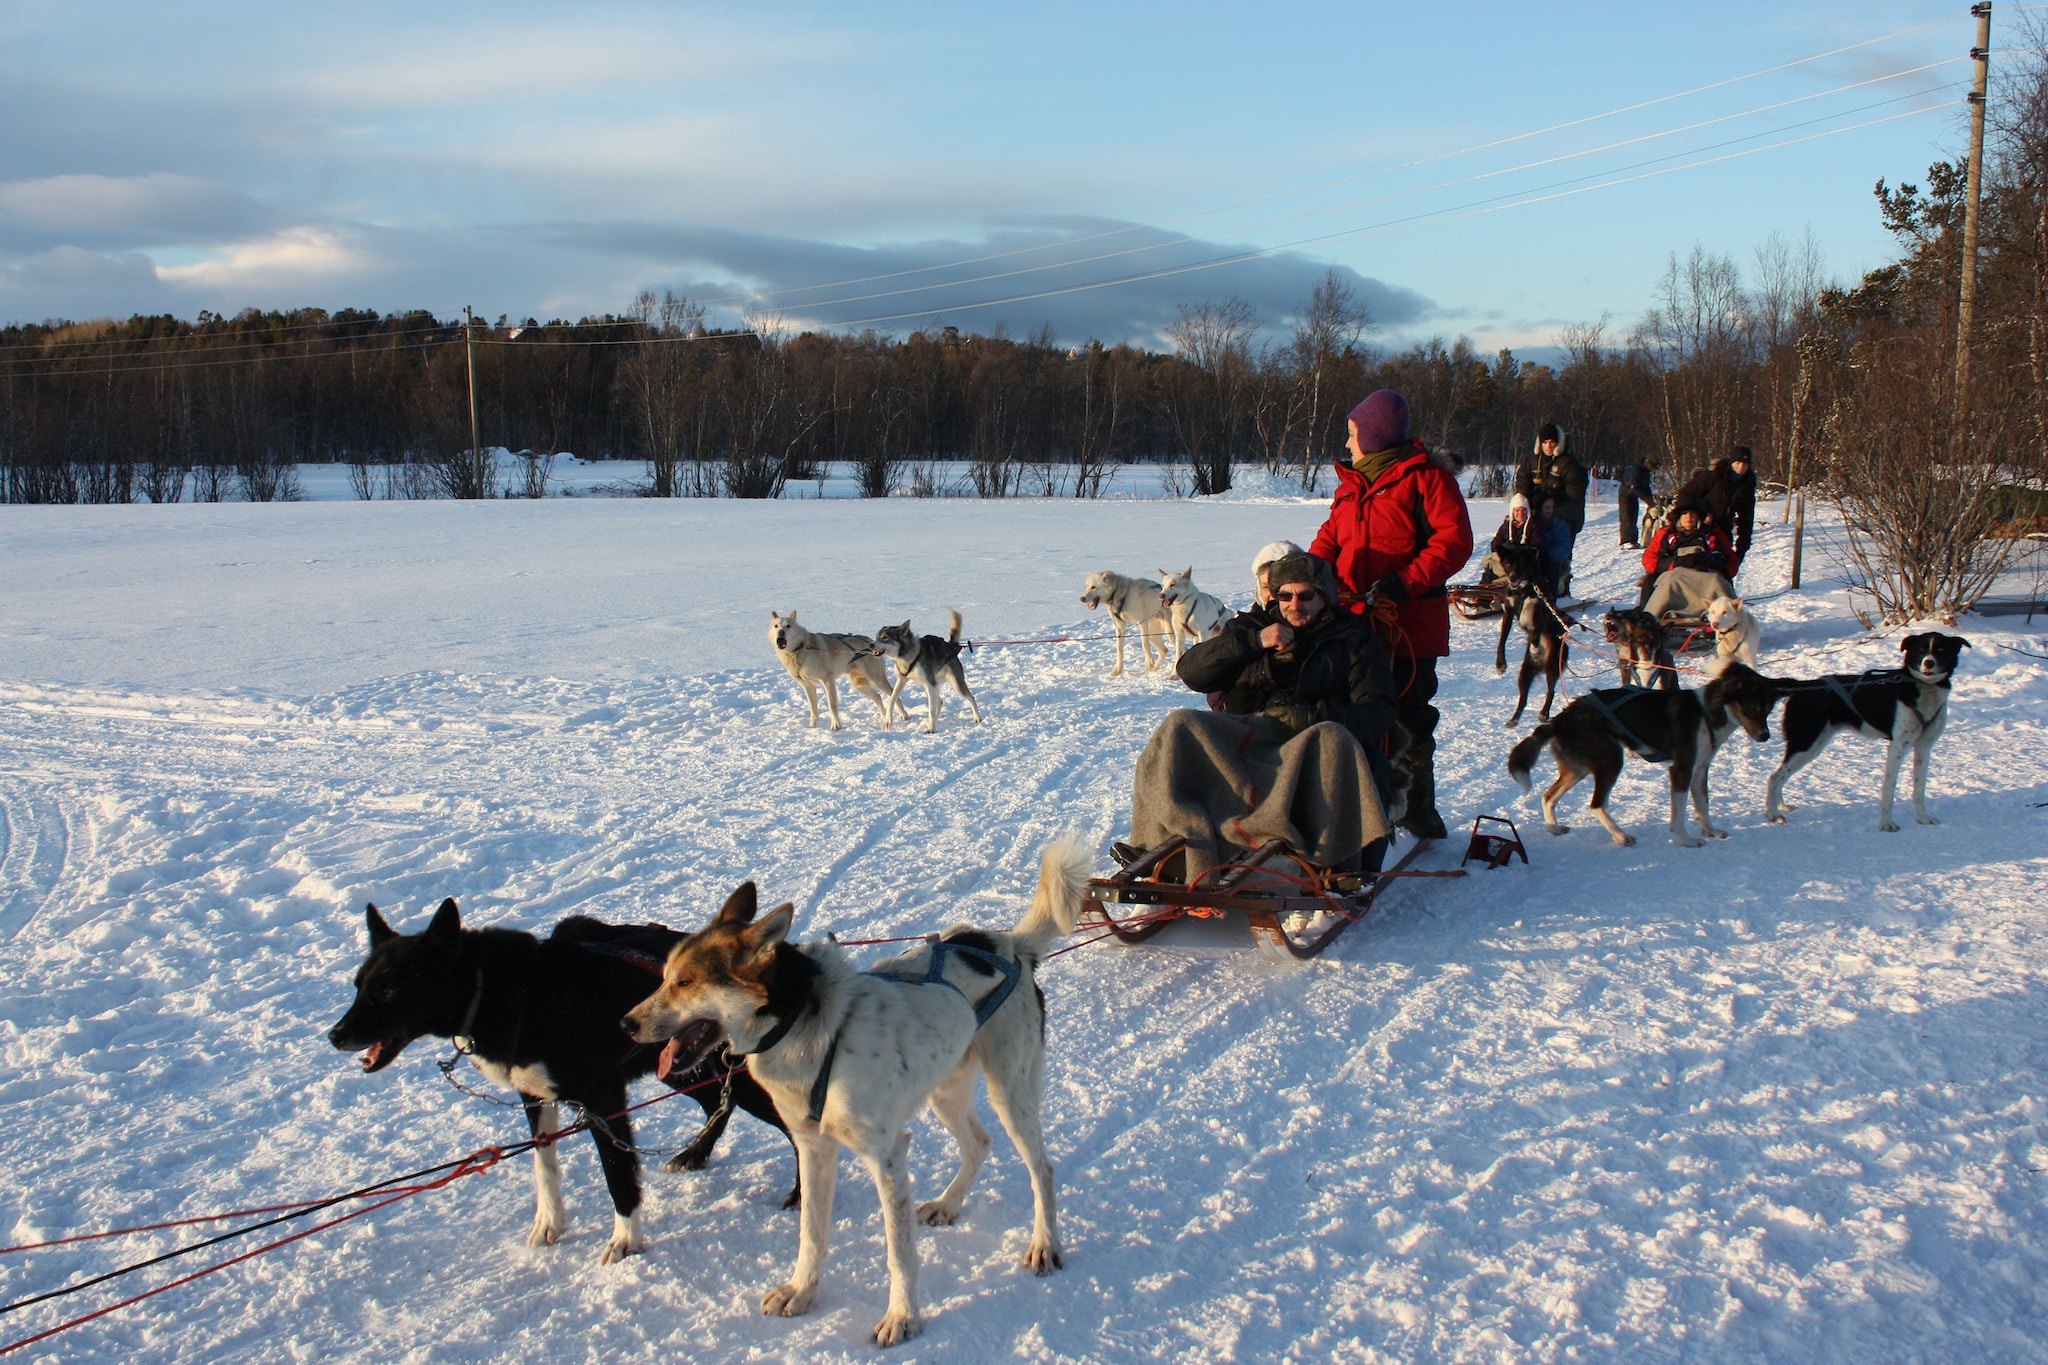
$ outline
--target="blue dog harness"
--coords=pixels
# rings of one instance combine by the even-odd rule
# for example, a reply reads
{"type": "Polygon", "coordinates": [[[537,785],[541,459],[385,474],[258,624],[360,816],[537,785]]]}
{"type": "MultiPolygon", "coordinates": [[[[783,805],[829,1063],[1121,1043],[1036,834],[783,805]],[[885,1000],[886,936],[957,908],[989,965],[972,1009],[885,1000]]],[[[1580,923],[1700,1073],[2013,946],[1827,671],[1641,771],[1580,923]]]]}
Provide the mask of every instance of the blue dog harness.
{"type": "MultiPolygon", "coordinates": [[[[1015,961],[972,945],[942,940],[938,934],[930,934],[925,941],[931,952],[930,964],[921,978],[903,977],[891,972],[871,971],[864,974],[904,984],[941,984],[953,989],[966,1000],[966,993],[953,983],[944,979],[943,972],[948,955],[961,954],[980,961],[1003,978],[991,995],[974,1009],[977,1031],[997,1011],[1010,995],[1021,977],[1021,967],[1015,961]]],[[[813,1124],[821,1120],[841,1035],[835,1031],[810,1093],[808,1115],[813,1124]]],[[[780,1032],[773,1037],[779,1042],[780,1032]]]]}

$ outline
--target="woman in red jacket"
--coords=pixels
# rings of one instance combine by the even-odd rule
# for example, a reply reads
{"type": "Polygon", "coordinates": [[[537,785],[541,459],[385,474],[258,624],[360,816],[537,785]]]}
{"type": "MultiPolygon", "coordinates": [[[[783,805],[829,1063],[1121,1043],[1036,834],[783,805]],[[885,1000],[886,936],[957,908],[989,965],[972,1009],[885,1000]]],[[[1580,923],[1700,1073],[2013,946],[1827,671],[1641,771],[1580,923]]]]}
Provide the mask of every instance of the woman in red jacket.
{"type": "Polygon", "coordinates": [[[1400,722],[1411,737],[1402,761],[1412,775],[1402,825],[1421,838],[1443,838],[1446,831],[1434,801],[1434,732],[1441,713],[1429,703],[1437,691],[1436,660],[1449,654],[1449,604],[1444,585],[1470,558],[1475,543],[1469,514],[1454,471],[1409,434],[1409,407],[1403,395],[1383,388],[1354,407],[1349,418],[1349,463],[1337,466],[1339,485],[1328,516],[1309,551],[1332,564],[1338,584],[1359,599],[1354,611],[1370,612],[1391,653],[1400,722]]]}

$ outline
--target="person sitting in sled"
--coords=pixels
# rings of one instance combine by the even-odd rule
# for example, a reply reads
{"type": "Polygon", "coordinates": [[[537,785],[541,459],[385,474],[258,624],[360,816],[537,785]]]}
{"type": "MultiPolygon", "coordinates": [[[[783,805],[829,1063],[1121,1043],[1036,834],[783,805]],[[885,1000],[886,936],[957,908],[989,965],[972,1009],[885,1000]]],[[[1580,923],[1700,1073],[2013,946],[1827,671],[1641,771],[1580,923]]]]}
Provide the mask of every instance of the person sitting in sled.
{"type": "Polygon", "coordinates": [[[1642,581],[1641,608],[1660,618],[1668,610],[1687,616],[1703,615],[1713,596],[1734,597],[1734,590],[1728,578],[1730,553],[1726,537],[1712,523],[1708,507],[1696,500],[1677,503],[1666,525],[1658,530],[1644,553],[1643,562],[1647,572],[1642,581]]]}
{"type": "Polygon", "coordinates": [[[1492,539],[1489,553],[1482,564],[1481,586],[1506,578],[1507,572],[1500,552],[1509,545],[1535,543],[1535,531],[1532,525],[1531,504],[1528,497],[1517,492],[1510,499],[1509,510],[1492,539]]]}
{"type": "Polygon", "coordinates": [[[1325,561],[1295,553],[1266,566],[1270,602],[1234,617],[1219,636],[1186,648],[1178,663],[1179,676],[1192,690],[1221,694],[1221,710],[1176,709],[1156,730],[1137,762],[1131,843],[1114,850],[1126,860],[1176,834],[1186,840],[1187,880],[1278,838],[1320,868],[1361,872],[1378,871],[1401,799],[1394,762],[1405,736],[1398,724],[1396,688],[1384,648],[1366,620],[1337,609],[1334,580],[1325,561]]]}

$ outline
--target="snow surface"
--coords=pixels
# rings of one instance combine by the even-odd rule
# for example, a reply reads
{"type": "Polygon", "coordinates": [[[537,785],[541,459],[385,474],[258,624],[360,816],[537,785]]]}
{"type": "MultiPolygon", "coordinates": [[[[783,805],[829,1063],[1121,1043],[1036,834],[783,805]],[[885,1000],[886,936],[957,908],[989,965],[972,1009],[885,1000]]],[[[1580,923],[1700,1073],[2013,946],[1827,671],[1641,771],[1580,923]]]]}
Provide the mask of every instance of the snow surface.
{"type": "MultiPolygon", "coordinates": [[[[1046,840],[1071,825],[1106,843],[1122,832],[1136,753],[1162,712],[1191,698],[1165,676],[1110,677],[1106,623],[1076,601],[1089,570],[1181,568],[1240,602],[1256,547],[1314,533],[1322,505],[1254,491],[1218,501],[348,503],[0,509],[0,810],[1,1243],[328,1193],[524,1135],[519,1113],[452,1092],[424,1041],[374,1078],[325,1043],[363,949],[361,905],[373,899],[409,930],[446,894],[475,922],[542,927],[571,912],[694,926],[743,878],[799,905],[801,932],[866,937],[1016,920],[1046,840]],[[849,697],[844,732],[815,731],[764,638],[771,607],[821,628],[938,627],[955,606],[975,639],[1081,638],[978,651],[967,663],[989,721],[879,731],[869,702],[849,697]]],[[[1530,831],[1532,866],[1402,886],[1319,962],[1290,969],[1264,959],[1238,925],[1184,924],[1142,948],[1090,947],[1050,963],[1049,1140],[1058,1175],[1067,1269],[1043,1281],[1021,1272],[1031,1192],[1004,1137],[959,1226],[920,1235],[927,1328],[895,1361],[2043,1359],[2048,1293],[2042,974],[2048,967],[2048,645],[2039,626],[1976,620],[1930,789],[1941,826],[1875,833],[1876,745],[1847,738],[1793,782],[1790,826],[1759,822],[1774,747],[1733,740],[1714,777],[1728,842],[1681,850],[1663,838],[1663,774],[1631,764],[1613,808],[1643,842],[1618,850],[1569,797],[1570,836],[1550,838],[1504,774],[1510,687],[1491,673],[1492,623],[1458,625],[1443,692],[1442,806],[1455,820],[1505,810],[1530,831]]],[[[764,1319],[755,1304],[795,1256],[783,1139],[740,1115],[707,1172],[649,1176],[648,1254],[601,1268],[610,1212],[586,1139],[564,1148],[571,1231],[555,1249],[526,1249],[532,1190],[524,1159],[124,1310],[23,1353],[31,1359],[864,1361],[886,1295],[880,1223],[864,1172],[845,1164],[822,1303],[805,1319],[764,1319]]],[[[1771,670],[1807,674],[1890,664],[1897,649],[1856,624],[1826,563],[1824,525],[1807,548],[1810,589],[1759,602],[1771,670]]],[[[0,1301],[194,1240],[184,1231],[0,1258],[0,1301]]],[[[1580,589],[1619,600],[1634,577],[1601,510],[1581,540],[1580,589]]],[[[0,1317],[0,1346],[195,1263],[0,1317]]],[[[1760,596],[1786,581],[1790,539],[1770,506],[1744,585],[1760,596]]],[[[642,1141],[673,1147],[696,1130],[687,1100],[643,1115],[642,1141]]],[[[920,1120],[912,1160],[926,1189],[950,1166],[942,1132],[920,1120]]],[[[1570,692],[1613,677],[1605,659],[1578,652],[1570,692]]],[[[1482,538],[1503,509],[1473,504],[1482,538]]]]}

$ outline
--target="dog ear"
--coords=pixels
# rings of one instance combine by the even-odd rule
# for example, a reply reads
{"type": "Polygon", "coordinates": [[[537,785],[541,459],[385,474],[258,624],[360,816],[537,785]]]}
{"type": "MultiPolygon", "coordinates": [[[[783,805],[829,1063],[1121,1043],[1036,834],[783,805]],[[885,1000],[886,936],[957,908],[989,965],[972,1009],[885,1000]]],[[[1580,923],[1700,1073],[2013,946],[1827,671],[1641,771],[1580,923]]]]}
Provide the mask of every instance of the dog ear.
{"type": "Polygon", "coordinates": [[[374,903],[368,903],[366,913],[366,922],[371,949],[374,949],[382,943],[400,936],[397,932],[389,926],[374,903]]]}
{"type": "Polygon", "coordinates": [[[451,897],[445,899],[438,908],[426,931],[426,937],[431,940],[442,940],[457,936],[461,930],[459,910],[456,901],[451,897]]]}
{"type": "Polygon", "coordinates": [[[758,955],[770,955],[778,945],[785,941],[793,924],[794,906],[792,902],[784,902],[776,907],[747,931],[747,936],[758,955]]]}
{"type": "Polygon", "coordinates": [[[1727,599],[1731,607],[1738,610],[1744,607],[1744,601],[1738,597],[1727,599]]]}
{"type": "Polygon", "coordinates": [[[911,621],[907,618],[898,629],[901,633],[907,637],[911,634],[911,621]]]}
{"type": "Polygon", "coordinates": [[[1951,638],[1957,641],[1958,645],[1962,648],[1971,648],[1971,644],[1966,638],[1958,636],[1952,636],[1951,638]]]}
{"type": "Polygon", "coordinates": [[[758,905],[756,884],[751,880],[744,883],[729,896],[714,919],[714,923],[746,925],[754,920],[758,905]]]}

